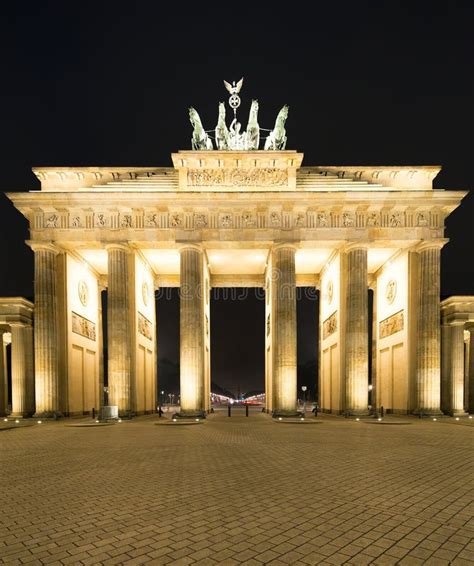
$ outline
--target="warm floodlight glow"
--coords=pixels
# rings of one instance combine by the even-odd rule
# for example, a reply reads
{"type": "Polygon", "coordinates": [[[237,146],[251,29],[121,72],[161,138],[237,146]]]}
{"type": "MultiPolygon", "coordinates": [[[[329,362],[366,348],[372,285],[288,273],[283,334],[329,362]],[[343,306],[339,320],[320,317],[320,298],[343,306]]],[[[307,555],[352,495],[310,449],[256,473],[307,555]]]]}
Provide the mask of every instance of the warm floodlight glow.
{"type": "Polygon", "coordinates": [[[437,419],[435,418],[433,418],[433,421],[437,421],[437,419]]]}
{"type": "Polygon", "coordinates": [[[282,417],[279,417],[278,420],[281,421],[282,421],[282,417]]]}
{"type": "Polygon", "coordinates": [[[377,420],[380,422],[382,421],[382,418],[379,417],[377,420]]]}
{"type": "Polygon", "coordinates": [[[174,421],[172,422],[177,422],[177,419],[175,418],[171,419],[174,421]]]}
{"type": "Polygon", "coordinates": [[[15,421],[16,424],[19,424],[20,421],[17,419],[15,421]]]}
{"type": "Polygon", "coordinates": [[[122,419],[118,419],[118,422],[121,423],[122,421],[122,419]]]}
{"type": "Polygon", "coordinates": [[[459,417],[455,417],[457,418],[454,420],[459,421],[460,420],[459,417]]]}
{"type": "Polygon", "coordinates": [[[304,417],[303,417],[299,420],[304,421],[304,417]]]}
{"type": "Polygon", "coordinates": [[[5,421],[3,422],[8,422],[8,419],[6,418],[2,419],[5,421]]]}
{"type": "Polygon", "coordinates": [[[470,419],[474,418],[470,415],[469,418],[470,419]]]}
{"type": "Polygon", "coordinates": [[[43,421],[39,420],[38,419],[37,424],[42,424],[42,422],[43,421]]]}
{"type": "Polygon", "coordinates": [[[96,423],[99,423],[99,420],[95,420],[96,423]]]}
{"type": "Polygon", "coordinates": [[[358,422],[361,420],[358,418],[356,418],[356,421],[358,422]]]}

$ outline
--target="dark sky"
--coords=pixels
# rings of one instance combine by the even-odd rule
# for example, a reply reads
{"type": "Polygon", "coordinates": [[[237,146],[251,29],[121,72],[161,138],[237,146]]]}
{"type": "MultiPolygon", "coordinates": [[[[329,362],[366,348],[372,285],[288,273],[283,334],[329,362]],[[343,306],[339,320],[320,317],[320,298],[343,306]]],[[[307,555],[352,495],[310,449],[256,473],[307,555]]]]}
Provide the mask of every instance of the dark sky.
{"type": "MultiPolygon", "coordinates": [[[[120,2],[12,2],[2,6],[0,29],[0,129],[1,191],[39,188],[30,168],[36,165],[170,165],[170,152],[191,145],[187,106],[196,106],[205,124],[215,125],[218,102],[228,97],[221,81],[246,77],[242,95],[244,110],[254,97],[260,101],[259,123],[263,126],[271,125],[279,108],[285,103],[291,105],[287,128],[290,147],[305,152],[304,164],[442,164],[443,171],[435,182],[436,188],[469,189],[473,187],[474,123],[473,77],[474,9],[471,2],[393,2],[316,2],[278,7],[271,3],[200,3],[193,9],[176,2],[128,2],[125,9],[120,2]]],[[[447,222],[447,235],[451,240],[442,253],[442,294],[474,294],[474,198],[471,193],[447,222]]],[[[0,295],[32,295],[33,258],[23,242],[27,237],[27,225],[5,197],[0,196],[0,295]]],[[[234,328],[242,328],[243,320],[257,310],[250,301],[242,312],[227,304],[234,328]]],[[[236,358],[236,372],[242,375],[258,371],[257,360],[250,371],[243,346],[236,358]]],[[[300,336],[312,336],[311,317],[300,315],[300,336]]],[[[219,336],[226,331],[226,318],[216,314],[212,331],[219,336]]],[[[301,363],[311,362],[313,348],[311,343],[301,346],[301,363]]],[[[162,351],[171,353],[176,349],[166,337],[174,335],[171,327],[162,340],[162,351]]],[[[224,343],[218,343],[223,358],[232,354],[224,343]]],[[[248,335],[250,358],[259,359],[248,335]]]]}

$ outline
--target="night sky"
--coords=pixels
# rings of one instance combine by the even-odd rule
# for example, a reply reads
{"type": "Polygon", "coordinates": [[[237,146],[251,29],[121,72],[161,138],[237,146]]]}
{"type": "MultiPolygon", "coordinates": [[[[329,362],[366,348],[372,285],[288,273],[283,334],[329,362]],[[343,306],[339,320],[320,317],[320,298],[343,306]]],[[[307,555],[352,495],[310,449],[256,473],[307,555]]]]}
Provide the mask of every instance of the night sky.
{"type": "MultiPolygon", "coordinates": [[[[467,190],[474,186],[473,3],[448,1],[437,7],[434,2],[316,2],[279,8],[275,4],[199,3],[194,11],[179,3],[135,2],[122,9],[120,2],[11,2],[2,7],[0,42],[0,191],[19,191],[40,188],[30,167],[44,165],[84,166],[89,165],[171,165],[170,152],[191,147],[187,107],[196,106],[207,129],[215,126],[218,102],[228,99],[221,80],[246,79],[241,93],[243,121],[252,98],[260,100],[259,123],[270,128],[281,105],[289,103],[288,148],[305,152],[304,164],[443,165],[434,187],[467,190]]],[[[243,302],[216,300],[212,301],[213,373],[222,386],[245,389],[263,387],[264,302],[250,298],[243,302]]],[[[470,193],[448,220],[446,234],[452,240],[442,251],[442,295],[474,294],[474,196],[470,193]]],[[[26,222],[5,197],[0,194],[0,295],[33,295],[33,257],[23,242],[28,237],[26,222]]],[[[162,380],[173,388],[178,360],[177,298],[159,301],[159,353],[162,380]]],[[[299,359],[302,371],[315,365],[316,301],[301,300],[298,311],[299,359]]]]}

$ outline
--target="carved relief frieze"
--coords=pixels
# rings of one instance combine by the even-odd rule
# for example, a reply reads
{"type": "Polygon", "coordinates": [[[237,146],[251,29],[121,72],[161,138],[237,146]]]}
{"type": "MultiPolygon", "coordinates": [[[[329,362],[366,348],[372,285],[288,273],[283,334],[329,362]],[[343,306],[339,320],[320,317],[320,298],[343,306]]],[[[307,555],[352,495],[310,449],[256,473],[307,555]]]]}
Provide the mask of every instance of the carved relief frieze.
{"type": "Polygon", "coordinates": [[[375,212],[369,212],[366,219],[366,225],[369,227],[376,227],[380,225],[380,217],[379,213],[375,212]]]}
{"type": "Polygon", "coordinates": [[[398,332],[403,330],[404,326],[404,311],[402,310],[379,322],[379,335],[380,339],[388,337],[398,332]]]}
{"type": "Polygon", "coordinates": [[[208,225],[208,218],[206,214],[200,212],[198,213],[194,213],[194,226],[197,228],[206,228],[208,225]]]}
{"type": "Polygon", "coordinates": [[[233,225],[233,218],[231,213],[223,213],[219,215],[219,223],[220,227],[225,228],[231,228],[233,225]]]}
{"type": "Polygon", "coordinates": [[[327,319],[323,321],[323,339],[325,339],[337,331],[337,311],[334,312],[334,313],[330,315],[327,319]]]}
{"type": "Polygon", "coordinates": [[[109,226],[109,220],[107,216],[103,213],[98,213],[96,214],[95,215],[95,226],[99,228],[105,228],[109,226]]]}
{"type": "Polygon", "coordinates": [[[52,214],[47,214],[45,217],[45,228],[56,228],[60,227],[59,224],[60,220],[58,215],[54,213],[52,214]]]}
{"type": "Polygon", "coordinates": [[[169,217],[169,226],[172,228],[178,228],[182,227],[183,223],[183,218],[182,214],[178,213],[171,213],[169,217]]]}
{"type": "Polygon", "coordinates": [[[153,340],[153,326],[152,322],[147,319],[142,313],[138,312],[137,311],[138,328],[138,332],[147,339],[151,341],[153,340]]]}
{"type": "Polygon", "coordinates": [[[228,186],[237,186],[241,187],[250,186],[261,186],[265,187],[288,186],[288,174],[286,170],[271,168],[266,168],[246,169],[237,168],[233,169],[208,169],[204,170],[198,169],[192,169],[187,172],[187,184],[194,187],[219,186],[223,187],[228,186]]]}
{"type": "Polygon", "coordinates": [[[72,332],[89,339],[89,340],[94,341],[96,340],[96,324],[82,316],[72,311],[72,332]]]}
{"type": "Polygon", "coordinates": [[[132,215],[128,213],[124,214],[120,214],[120,227],[123,228],[131,228],[132,226],[132,215]]]}

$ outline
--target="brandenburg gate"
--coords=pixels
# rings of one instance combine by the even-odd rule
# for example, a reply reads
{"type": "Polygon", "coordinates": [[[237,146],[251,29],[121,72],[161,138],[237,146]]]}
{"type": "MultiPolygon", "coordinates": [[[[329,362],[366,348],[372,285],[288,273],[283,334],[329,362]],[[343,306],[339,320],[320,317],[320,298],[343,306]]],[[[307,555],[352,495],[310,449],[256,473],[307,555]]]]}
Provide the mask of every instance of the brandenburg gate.
{"type": "MultiPolygon", "coordinates": [[[[83,414],[104,404],[104,345],[108,355],[108,404],[118,406],[120,415],[148,413],[157,408],[157,343],[154,290],[161,287],[180,287],[180,378],[181,412],[186,416],[201,415],[210,409],[210,289],[214,287],[259,287],[265,289],[265,373],[266,409],[276,415],[294,415],[297,409],[296,286],[310,286],[320,289],[320,338],[314,349],[319,352],[319,389],[321,410],[334,413],[361,414],[367,412],[370,358],[374,404],[392,412],[434,414],[441,412],[440,339],[440,249],[445,245],[444,220],[459,204],[465,193],[431,188],[439,166],[302,166],[303,154],[275,142],[278,123],[265,150],[242,142],[243,149],[229,142],[232,131],[225,129],[221,141],[216,127],[216,150],[208,140],[202,141],[196,117],[190,114],[194,128],[192,149],[171,154],[173,167],[43,167],[34,169],[42,190],[7,194],[30,223],[30,245],[35,255],[35,313],[34,332],[35,412],[40,416],[83,414]],[[107,332],[103,335],[101,291],[107,289],[107,332]],[[373,290],[373,314],[369,317],[368,288],[373,290]],[[373,320],[372,341],[369,345],[369,320],[373,320]]],[[[240,135],[234,122],[234,141],[240,135]]]]}

